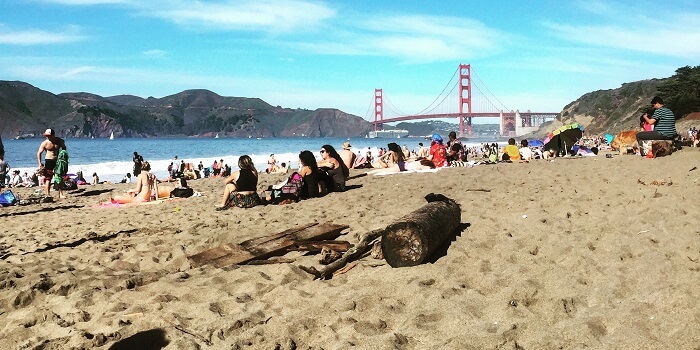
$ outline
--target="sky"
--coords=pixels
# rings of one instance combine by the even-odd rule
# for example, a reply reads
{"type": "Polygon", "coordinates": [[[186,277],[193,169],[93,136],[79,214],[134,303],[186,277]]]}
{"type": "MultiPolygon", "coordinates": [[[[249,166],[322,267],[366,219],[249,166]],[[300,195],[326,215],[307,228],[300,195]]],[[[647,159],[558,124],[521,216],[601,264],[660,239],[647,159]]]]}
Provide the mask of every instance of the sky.
{"type": "Polygon", "coordinates": [[[208,89],[222,96],[257,97],[274,106],[309,109],[334,108],[371,120],[374,88],[381,88],[386,99],[406,114],[418,113],[434,101],[450,81],[459,64],[470,64],[472,71],[504,106],[512,110],[548,112],[560,112],[566,105],[591,91],[619,88],[625,82],[672,76],[678,67],[700,65],[700,4],[697,0],[659,1],[481,1],[461,0],[429,1],[390,1],[222,0],[218,1],[150,0],[0,0],[0,80],[20,80],[56,94],[66,92],[91,92],[105,97],[124,94],[159,98],[190,89],[208,89]]]}

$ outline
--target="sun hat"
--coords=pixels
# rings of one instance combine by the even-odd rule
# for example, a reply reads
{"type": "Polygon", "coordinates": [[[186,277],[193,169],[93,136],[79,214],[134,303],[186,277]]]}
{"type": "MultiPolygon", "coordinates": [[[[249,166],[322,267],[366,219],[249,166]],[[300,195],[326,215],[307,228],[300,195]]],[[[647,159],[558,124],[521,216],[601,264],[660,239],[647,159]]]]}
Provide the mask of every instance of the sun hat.
{"type": "Polygon", "coordinates": [[[343,143],[342,147],[344,150],[348,150],[352,148],[352,147],[349,141],[347,141],[343,143]]]}
{"type": "Polygon", "coordinates": [[[53,129],[49,128],[48,129],[47,128],[43,134],[45,136],[53,136],[55,133],[53,129]]]}

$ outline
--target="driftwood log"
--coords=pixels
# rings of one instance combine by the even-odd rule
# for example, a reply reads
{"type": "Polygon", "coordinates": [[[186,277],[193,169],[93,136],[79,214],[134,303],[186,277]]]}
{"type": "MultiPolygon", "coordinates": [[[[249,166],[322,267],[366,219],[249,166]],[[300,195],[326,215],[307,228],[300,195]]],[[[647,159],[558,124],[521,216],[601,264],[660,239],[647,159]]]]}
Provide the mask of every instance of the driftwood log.
{"type": "Polygon", "coordinates": [[[330,223],[311,223],[304,225],[300,225],[277,234],[265,236],[248,240],[237,244],[229,243],[208,249],[188,257],[193,267],[198,267],[206,264],[210,264],[216,267],[223,267],[235,264],[242,264],[254,260],[266,259],[272,256],[284,254],[288,251],[305,244],[310,241],[336,239],[348,225],[338,225],[330,223]]]}
{"type": "Polygon", "coordinates": [[[380,229],[378,230],[374,230],[362,236],[358,244],[352,247],[345,252],[343,256],[329,264],[319,270],[313,267],[298,266],[303,270],[313,275],[315,279],[327,279],[333,276],[334,272],[344,267],[350,261],[358,257],[364,253],[373,241],[381,237],[384,231],[385,230],[380,229]]]}
{"type": "Polygon", "coordinates": [[[430,194],[425,197],[429,203],[396,221],[385,228],[381,239],[382,253],[390,266],[395,267],[415,266],[422,263],[456,231],[461,221],[461,210],[459,205],[453,200],[441,195],[430,194]]]}
{"type": "Polygon", "coordinates": [[[461,209],[455,201],[442,195],[431,193],[424,198],[429,202],[425,206],[404,217],[388,227],[371,231],[362,235],[358,244],[348,249],[342,257],[318,270],[314,267],[298,266],[303,270],[311,274],[317,279],[328,279],[343,268],[350,262],[360,257],[373,246],[373,242],[381,238],[381,245],[382,251],[376,251],[372,254],[378,257],[383,253],[385,259],[393,267],[419,265],[442,244],[446,241],[459,226],[461,218],[461,209]],[[385,248],[385,240],[391,241],[385,248]],[[386,257],[389,250],[390,257],[386,257]]]}

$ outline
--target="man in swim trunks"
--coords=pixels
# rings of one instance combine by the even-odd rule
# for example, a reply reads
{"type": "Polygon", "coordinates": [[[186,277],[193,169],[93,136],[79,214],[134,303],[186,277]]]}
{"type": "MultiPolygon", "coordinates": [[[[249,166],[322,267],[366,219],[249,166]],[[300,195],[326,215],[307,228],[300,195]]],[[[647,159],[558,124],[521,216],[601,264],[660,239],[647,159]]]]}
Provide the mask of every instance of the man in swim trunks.
{"type": "MultiPolygon", "coordinates": [[[[62,149],[66,150],[66,146],[64,140],[55,136],[55,131],[49,127],[44,133],[45,139],[39,147],[37,154],[37,160],[39,167],[45,178],[45,190],[46,196],[50,196],[50,187],[58,154],[61,148],[62,149]],[[43,165],[41,161],[42,153],[46,152],[43,165]]],[[[59,192],[59,198],[60,196],[60,190],[59,192]]]]}

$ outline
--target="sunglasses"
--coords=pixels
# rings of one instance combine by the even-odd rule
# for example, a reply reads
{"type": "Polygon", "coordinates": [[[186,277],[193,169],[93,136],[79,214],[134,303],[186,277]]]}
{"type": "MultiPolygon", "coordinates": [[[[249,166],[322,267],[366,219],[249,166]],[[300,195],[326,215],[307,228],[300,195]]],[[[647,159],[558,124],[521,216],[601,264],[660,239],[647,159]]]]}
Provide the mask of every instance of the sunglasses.
{"type": "Polygon", "coordinates": [[[322,149],[321,151],[320,149],[320,153],[325,153],[326,151],[322,149]]]}

